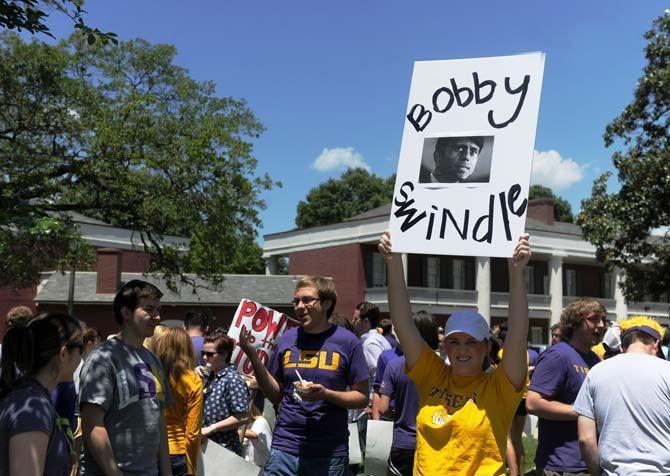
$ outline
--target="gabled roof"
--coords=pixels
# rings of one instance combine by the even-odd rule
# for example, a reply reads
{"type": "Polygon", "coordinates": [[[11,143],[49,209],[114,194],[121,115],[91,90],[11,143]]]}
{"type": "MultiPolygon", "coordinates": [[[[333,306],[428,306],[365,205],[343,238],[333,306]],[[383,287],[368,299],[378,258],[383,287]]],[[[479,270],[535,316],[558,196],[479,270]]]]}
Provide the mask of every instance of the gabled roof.
{"type": "MultiPolygon", "coordinates": [[[[237,305],[244,298],[250,298],[269,306],[276,305],[288,306],[297,283],[303,276],[273,275],[224,275],[224,280],[219,289],[214,289],[211,283],[190,275],[199,287],[197,289],[190,285],[178,284],[178,293],[169,292],[164,279],[157,277],[144,275],[140,273],[122,273],[122,281],[126,282],[135,279],[142,279],[156,285],[164,294],[161,303],[171,305],[237,305]]],[[[80,304],[113,303],[114,294],[96,294],[97,272],[77,272],[75,276],[75,287],[74,302],[80,304]]],[[[37,304],[54,303],[66,303],[69,289],[69,273],[54,272],[39,288],[34,300],[37,304]]]]}

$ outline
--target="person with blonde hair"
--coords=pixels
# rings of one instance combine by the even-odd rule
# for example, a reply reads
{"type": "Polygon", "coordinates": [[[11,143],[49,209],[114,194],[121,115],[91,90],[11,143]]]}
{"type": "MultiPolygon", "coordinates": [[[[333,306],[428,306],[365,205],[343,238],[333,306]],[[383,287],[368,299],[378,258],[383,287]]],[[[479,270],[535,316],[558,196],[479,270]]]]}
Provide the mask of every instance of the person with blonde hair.
{"type": "Polygon", "coordinates": [[[166,328],[152,341],[152,350],[161,362],[169,383],[173,404],[165,408],[164,413],[166,422],[168,445],[173,476],[195,475],[197,471],[198,453],[200,446],[201,435],[200,435],[203,417],[203,390],[202,381],[192,369],[195,363],[193,345],[189,336],[183,328],[166,328]]]}
{"type": "Polygon", "coordinates": [[[388,289],[389,311],[405,357],[405,371],[418,390],[418,411],[416,421],[416,447],[413,475],[449,474],[468,475],[505,475],[505,461],[506,438],[515,412],[521,400],[528,374],[526,347],[528,328],[528,308],[524,286],[523,271],[531,256],[528,235],[521,235],[509,263],[509,328],[501,364],[492,372],[484,372],[485,359],[491,348],[489,325],[481,314],[471,310],[454,312],[448,319],[445,328],[446,348],[450,366],[426,344],[413,320],[401,256],[393,252],[390,232],[386,231],[380,239],[379,250],[386,257],[388,265],[388,289]]]}
{"type": "Polygon", "coordinates": [[[670,377],[670,362],[658,357],[657,352],[665,331],[657,321],[645,316],[637,316],[620,323],[622,353],[600,363],[588,373],[574,404],[574,410],[578,415],[578,432],[581,451],[591,475],[635,475],[670,474],[670,377]]]}

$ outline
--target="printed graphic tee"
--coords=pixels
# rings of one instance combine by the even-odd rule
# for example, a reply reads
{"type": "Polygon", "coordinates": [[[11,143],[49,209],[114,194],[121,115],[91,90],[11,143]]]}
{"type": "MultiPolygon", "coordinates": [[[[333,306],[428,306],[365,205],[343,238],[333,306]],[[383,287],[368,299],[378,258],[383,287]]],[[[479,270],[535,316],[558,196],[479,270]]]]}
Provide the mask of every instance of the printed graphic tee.
{"type": "Polygon", "coordinates": [[[369,374],[360,341],[353,333],[339,326],[334,326],[320,334],[309,334],[301,328],[291,328],[279,339],[277,348],[270,361],[269,370],[281,385],[282,397],[273,438],[272,447],[290,454],[321,457],[332,456],[344,456],[348,454],[348,437],[347,410],[334,404],[322,401],[298,401],[294,396],[294,382],[299,381],[296,370],[298,370],[303,379],[320,384],[331,390],[344,391],[350,386],[369,380],[369,374]]]}
{"type": "MultiPolygon", "coordinates": [[[[600,362],[598,356],[591,351],[585,354],[578,351],[566,342],[561,342],[552,346],[540,355],[528,389],[541,394],[549,399],[571,405],[573,404],[590,368],[600,362]]],[[[539,418],[538,427],[538,446],[535,459],[537,468],[561,472],[586,472],[586,466],[582,460],[579,446],[576,420],[568,421],[556,421],[539,418]]]]}
{"type": "MultiPolygon", "coordinates": [[[[80,404],[92,403],[101,406],[105,411],[104,422],[118,467],[126,475],[158,475],[158,455],[160,436],[160,417],[162,412],[171,402],[169,390],[160,362],[151,352],[144,348],[131,347],[119,338],[113,338],[103,343],[89,355],[82,370],[80,404]]],[[[79,474],[84,476],[104,474],[94,459],[84,439],[79,474]]]]}
{"type": "Polygon", "coordinates": [[[486,373],[473,377],[456,376],[440,357],[425,344],[421,356],[408,375],[415,384],[419,393],[419,409],[416,422],[417,432],[417,442],[414,465],[414,475],[460,474],[504,475],[505,471],[504,457],[506,449],[506,438],[512,419],[522,397],[523,389],[518,392],[509,381],[504,369],[504,359],[494,372],[486,373]]]}

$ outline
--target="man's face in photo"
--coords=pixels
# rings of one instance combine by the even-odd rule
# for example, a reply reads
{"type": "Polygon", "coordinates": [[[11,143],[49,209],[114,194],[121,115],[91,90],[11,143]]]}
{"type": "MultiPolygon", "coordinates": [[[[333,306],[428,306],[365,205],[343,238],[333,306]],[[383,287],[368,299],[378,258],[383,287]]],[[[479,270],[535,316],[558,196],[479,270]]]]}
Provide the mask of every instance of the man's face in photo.
{"type": "Polygon", "coordinates": [[[435,164],[435,169],[433,173],[440,182],[456,182],[465,180],[474,172],[481,150],[479,145],[469,138],[457,138],[447,141],[435,150],[434,156],[435,164]]]}

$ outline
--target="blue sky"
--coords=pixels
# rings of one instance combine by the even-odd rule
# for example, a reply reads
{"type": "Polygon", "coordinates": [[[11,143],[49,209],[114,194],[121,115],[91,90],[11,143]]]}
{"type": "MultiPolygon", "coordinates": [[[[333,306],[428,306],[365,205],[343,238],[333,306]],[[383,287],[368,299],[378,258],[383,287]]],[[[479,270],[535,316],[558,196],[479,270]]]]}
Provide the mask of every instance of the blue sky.
{"type": "MultiPolygon", "coordinates": [[[[296,205],[312,187],[342,173],[346,164],[362,164],[383,178],[395,172],[414,61],[493,56],[539,51],[547,53],[537,135],[534,180],[552,187],[578,210],[581,199],[589,195],[594,177],[611,168],[611,151],[604,148],[602,136],[605,127],[632,98],[633,89],[644,64],[642,35],[669,5],[669,1],[516,1],[462,2],[352,1],[324,2],[308,1],[260,2],[88,0],[88,22],[103,30],[116,32],[122,40],[140,36],[154,43],[173,43],[178,49],[177,63],[189,70],[194,79],[215,81],[220,95],[245,99],[267,130],[254,145],[259,173],[268,173],[285,186],[263,194],[268,208],[261,213],[263,224],[260,235],[293,229],[296,205]],[[321,155],[321,170],[313,165],[321,155]]],[[[72,26],[55,15],[50,22],[57,36],[67,35],[72,26]]]]}

